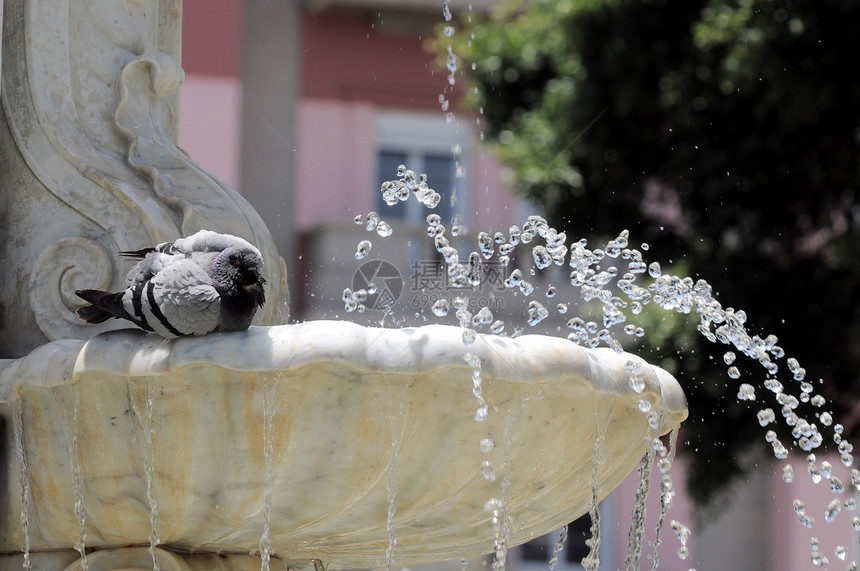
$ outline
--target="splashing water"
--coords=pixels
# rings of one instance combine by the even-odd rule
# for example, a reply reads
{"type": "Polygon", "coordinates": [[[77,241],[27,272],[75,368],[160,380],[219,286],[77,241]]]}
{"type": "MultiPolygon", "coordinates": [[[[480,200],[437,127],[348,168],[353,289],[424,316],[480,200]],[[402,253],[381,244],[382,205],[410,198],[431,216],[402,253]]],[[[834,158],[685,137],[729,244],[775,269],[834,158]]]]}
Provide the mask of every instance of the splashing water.
{"type": "MultiPolygon", "coordinates": [[[[618,352],[623,351],[622,339],[637,339],[646,335],[645,327],[635,322],[648,304],[673,313],[698,316],[697,331],[712,343],[728,346],[722,357],[729,380],[746,379],[737,385],[737,399],[751,404],[774,399],[779,406],[764,402],[755,414],[762,428],[769,428],[781,417],[792,432],[792,444],[786,447],[770,428],[764,438],[771,444],[775,459],[787,459],[791,450],[807,452],[808,471],[814,483],[827,479],[834,494],[844,493],[847,487],[828,462],[817,463],[814,453],[825,441],[818,427],[834,424],[829,410],[815,412],[816,421],[799,416],[799,403],[808,403],[820,410],[828,403],[805,378],[807,373],[796,359],[787,358],[775,335],[751,335],[746,329],[746,312],[722,306],[705,280],[678,276],[658,262],[643,259],[650,246],[643,242],[638,249],[630,245],[630,234],[626,229],[601,246],[590,248],[587,239],[572,240],[535,214],[504,232],[485,230],[477,234],[477,247],[463,264],[451,239],[464,235],[458,219],[452,220],[449,234],[436,213],[427,216],[427,234],[443,259],[452,286],[466,289],[474,286],[474,276],[495,259],[502,268],[511,268],[504,280],[505,289],[521,295],[528,325],[533,327],[543,322],[550,313],[543,303],[529,297],[536,288],[525,276],[541,276],[555,267],[569,266],[569,284],[579,295],[579,301],[562,299],[556,285],[548,286],[545,298],[554,300],[556,312],[562,314],[576,306],[585,311],[597,306],[600,315],[592,319],[575,316],[568,321],[569,340],[585,347],[607,346],[618,352]],[[757,394],[752,374],[738,360],[743,356],[765,369],[764,394],[757,394]],[[794,386],[800,386],[796,397],[778,378],[782,358],[794,386]],[[516,257],[517,248],[528,249],[527,256],[516,257]],[[518,260],[527,260],[526,268],[515,267],[518,260]]],[[[655,461],[662,475],[659,519],[653,557],[653,569],[657,569],[662,527],[675,492],[669,471],[675,454],[677,431],[670,434],[668,451],[657,436],[662,426],[649,401],[642,399],[638,405],[651,427],[649,450],[639,466],[639,485],[632,517],[626,563],[628,569],[638,568],[641,555],[649,474],[655,461]]],[[[457,296],[452,304],[457,323],[464,329],[463,339],[472,373],[472,391],[479,405],[474,420],[481,422],[488,414],[479,361],[468,349],[482,327],[494,335],[507,335],[504,321],[494,319],[492,312],[472,315],[457,296]]],[[[390,205],[409,198],[410,193],[429,209],[438,203],[425,178],[401,165],[397,170],[398,180],[382,184],[383,199],[390,205]]],[[[505,512],[504,489],[505,475],[502,479],[503,499],[491,498],[485,505],[496,531],[494,568],[504,568],[507,538],[503,531],[510,515],[505,512]]],[[[842,438],[840,424],[833,431],[842,464],[850,470],[850,484],[854,491],[860,490],[860,470],[854,467],[853,445],[842,438]]],[[[596,487],[592,491],[592,536],[589,556],[583,562],[587,569],[598,569],[599,532],[596,487]]],[[[679,543],[678,557],[688,559],[691,530],[678,520],[671,520],[671,527],[679,543]]],[[[645,389],[645,379],[633,361],[628,370],[630,387],[639,393],[645,389]]],[[[450,46],[446,47],[449,84],[453,84],[459,61],[450,46]]],[[[448,0],[442,2],[446,38],[455,34],[448,0]]],[[[845,506],[834,498],[823,520],[834,523],[845,506]]],[[[432,312],[441,319],[450,316],[448,299],[436,301],[432,312]]],[[[794,468],[787,462],[782,469],[782,478],[787,484],[796,480],[794,468]]],[[[491,482],[496,473],[489,461],[481,463],[481,474],[491,482]]],[[[813,541],[812,562],[827,566],[827,560],[813,541]]],[[[449,122],[454,121],[444,92],[438,98],[449,122]]],[[[812,527],[815,519],[800,511],[802,525],[812,527]]],[[[491,440],[482,439],[479,445],[483,453],[492,450],[491,440]]],[[[835,554],[842,561],[848,553],[843,547],[835,554]]],[[[523,329],[513,326],[509,336],[516,337],[523,329]]],[[[860,530],[860,518],[855,517],[851,523],[860,530]]],[[[475,121],[479,126],[482,110],[478,110],[475,121]]],[[[848,568],[858,568],[855,561],[848,568]]],[[[595,443],[595,465],[598,451],[595,443]]]]}

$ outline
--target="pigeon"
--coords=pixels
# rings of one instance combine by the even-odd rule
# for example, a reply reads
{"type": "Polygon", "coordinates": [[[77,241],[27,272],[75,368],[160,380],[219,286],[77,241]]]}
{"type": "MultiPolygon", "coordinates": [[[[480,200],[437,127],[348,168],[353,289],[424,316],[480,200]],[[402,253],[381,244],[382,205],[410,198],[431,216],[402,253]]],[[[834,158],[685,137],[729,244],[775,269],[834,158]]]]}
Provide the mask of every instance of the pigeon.
{"type": "Polygon", "coordinates": [[[92,324],[101,323],[113,317],[128,320],[144,330],[152,331],[166,338],[204,335],[218,331],[240,331],[248,328],[257,309],[265,303],[263,286],[267,281],[261,276],[262,256],[258,249],[245,240],[232,235],[202,230],[190,236],[139,250],[119,252],[123,256],[141,260],[128,273],[124,291],[112,292],[91,289],[77,290],[75,294],[91,304],[80,308],[75,312],[81,319],[92,324]]]}

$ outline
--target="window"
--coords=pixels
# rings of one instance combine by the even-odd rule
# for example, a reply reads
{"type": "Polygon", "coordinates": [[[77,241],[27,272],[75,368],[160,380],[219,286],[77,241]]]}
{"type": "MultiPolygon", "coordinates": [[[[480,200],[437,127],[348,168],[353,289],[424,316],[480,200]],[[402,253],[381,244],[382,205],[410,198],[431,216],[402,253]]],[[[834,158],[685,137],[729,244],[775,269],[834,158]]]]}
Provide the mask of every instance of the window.
{"type": "Polygon", "coordinates": [[[471,136],[471,129],[460,128],[460,133],[456,132],[454,126],[446,123],[445,118],[441,113],[426,113],[391,111],[379,111],[375,127],[377,164],[376,209],[384,219],[400,220],[421,226],[430,212],[438,213],[447,226],[453,216],[467,212],[464,202],[467,196],[467,177],[455,175],[458,167],[468,172],[468,157],[463,154],[455,156],[452,149],[457,145],[466,149],[471,136]],[[439,205],[431,211],[412,198],[390,207],[383,201],[379,187],[384,181],[396,179],[396,169],[401,163],[418,174],[425,173],[428,178],[428,185],[442,196],[439,205]]]}

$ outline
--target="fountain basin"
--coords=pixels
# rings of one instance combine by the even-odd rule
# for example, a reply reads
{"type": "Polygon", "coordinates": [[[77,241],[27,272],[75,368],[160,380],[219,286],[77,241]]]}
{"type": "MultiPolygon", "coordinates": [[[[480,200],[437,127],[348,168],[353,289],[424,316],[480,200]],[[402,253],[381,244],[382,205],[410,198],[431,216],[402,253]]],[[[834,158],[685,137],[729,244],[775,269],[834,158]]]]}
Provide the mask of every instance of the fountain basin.
{"type": "Polygon", "coordinates": [[[491,551],[494,533],[485,505],[492,497],[503,501],[509,516],[510,546],[558,528],[589,510],[593,460],[601,499],[620,483],[648,450],[651,438],[677,427],[687,415],[685,395],[672,375],[633,356],[606,349],[584,349],[565,339],[533,335],[513,339],[483,334],[465,347],[462,328],[437,325],[406,329],[369,328],[345,322],[318,321],[168,341],[139,331],[108,332],[88,341],[63,340],[47,344],[21,359],[0,364],[0,407],[5,462],[0,502],[9,507],[0,513],[0,552],[19,554],[24,541],[20,476],[29,467],[28,523],[30,552],[71,549],[80,538],[80,519],[74,511],[76,497],[83,498],[87,549],[150,545],[150,495],[158,505],[156,528],[161,548],[180,553],[244,554],[260,551],[269,476],[271,546],[277,556],[300,563],[319,558],[331,569],[384,566],[389,542],[388,511],[393,498],[394,561],[399,565],[466,557],[491,551]],[[482,393],[490,409],[485,421],[474,421],[478,401],[472,392],[472,369],[463,358],[470,351],[482,360],[482,393]],[[645,388],[638,394],[630,386],[626,362],[641,362],[645,388]],[[643,398],[662,416],[659,429],[653,430],[638,405],[643,398]],[[492,463],[496,481],[485,479],[480,468],[483,461],[492,463]],[[494,441],[490,452],[480,450],[482,438],[494,441]],[[267,464],[264,443],[272,443],[267,464]],[[83,483],[75,487],[75,466],[83,483]],[[266,412],[273,420],[267,433],[266,412]]]}

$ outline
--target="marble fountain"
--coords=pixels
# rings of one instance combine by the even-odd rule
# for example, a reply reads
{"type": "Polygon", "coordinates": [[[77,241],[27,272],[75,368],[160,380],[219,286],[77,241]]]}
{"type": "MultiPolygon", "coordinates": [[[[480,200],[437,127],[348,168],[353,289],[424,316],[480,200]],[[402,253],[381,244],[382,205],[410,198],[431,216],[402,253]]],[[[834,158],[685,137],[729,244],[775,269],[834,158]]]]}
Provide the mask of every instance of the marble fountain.
{"type": "Polygon", "coordinates": [[[585,349],[565,339],[528,335],[514,339],[485,334],[464,345],[463,328],[438,325],[401,329],[368,328],[347,322],[324,321],[288,324],[286,269],[261,218],[238,193],[207,173],[176,146],[176,95],[184,77],[179,63],[181,2],[166,0],[89,1],[4,0],[3,19],[0,172],[3,275],[0,386],[0,569],[234,569],[278,567],[378,567],[466,557],[493,551],[500,509],[507,545],[518,544],[567,524],[616,487],[652,448],[652,439],[677,427],[686,415],[686,399],[674,377],[634,356],[607,349],[585,349]],[[257,245],[266,259],[267,303],[248,331],[169,340],[111,323],[93,327],[76,319],[74,290],[81,287],[117,288],[128,269],[116,253],[187,235],[203,227],[242,236],[257,245]],[[474,376],[479,375],[490,414],[475,422],[474,376]],[[629,382],[631,362],[641,371],[641,386],[629,382]],[[481,463],[496,467],[492,477],[481,471],[481,463]],[[640,410],[645,400],[654,413],[650,418],[640,410]]]}

